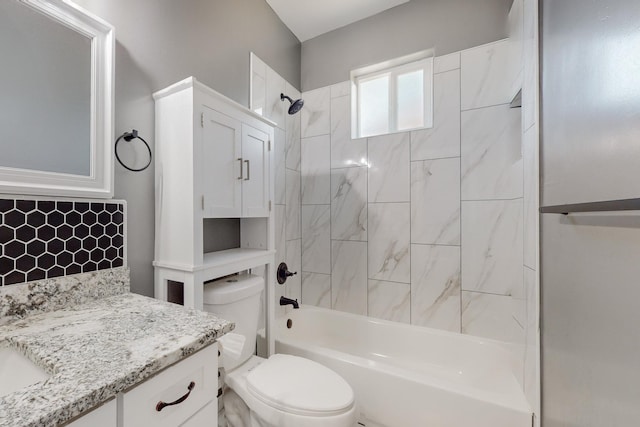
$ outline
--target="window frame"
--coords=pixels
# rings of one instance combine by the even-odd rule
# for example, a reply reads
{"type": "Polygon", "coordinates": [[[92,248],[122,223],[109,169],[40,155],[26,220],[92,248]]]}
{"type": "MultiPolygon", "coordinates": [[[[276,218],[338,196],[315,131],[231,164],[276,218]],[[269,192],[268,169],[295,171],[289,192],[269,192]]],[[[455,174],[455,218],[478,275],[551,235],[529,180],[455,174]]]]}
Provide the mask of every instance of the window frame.
{"type": "Polygon", "coordinates": [[[352,91],[354,95],[352,99],[352,138],[364,138],[433,127],[433,55],[431,51],[423,51],[415,54],[352,71],[351,76],[352,91]],[[361,96],[360,86],[363,82],[367,82],[385,76],[389,76],[389,118],[389,126],[386,132],[367,135],[362,135],[361,123],[360,94],[361,96]],[[398,130],[398,98],[397,81],[399,76],[419,70],[423,70],[423,126],[398,130]]]}

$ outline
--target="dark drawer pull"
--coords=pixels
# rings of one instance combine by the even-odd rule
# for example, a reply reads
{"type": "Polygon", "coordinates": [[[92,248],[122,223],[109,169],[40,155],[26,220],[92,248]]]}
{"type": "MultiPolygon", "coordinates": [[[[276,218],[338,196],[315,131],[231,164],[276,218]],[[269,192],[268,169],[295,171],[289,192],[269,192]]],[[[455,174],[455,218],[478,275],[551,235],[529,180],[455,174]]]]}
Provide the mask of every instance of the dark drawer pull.
{"type": "Polygon", "coordinates": [[[188,392],[184,395],[178,399],[173,402],[168,403],[162,402],[164,401],[159,401],[156,406],[156,410],[159,412],[160,411],[165,407],[179,404],[186,400],[195,386],[195,382],[191,382],[188,386],[188,392]]]}

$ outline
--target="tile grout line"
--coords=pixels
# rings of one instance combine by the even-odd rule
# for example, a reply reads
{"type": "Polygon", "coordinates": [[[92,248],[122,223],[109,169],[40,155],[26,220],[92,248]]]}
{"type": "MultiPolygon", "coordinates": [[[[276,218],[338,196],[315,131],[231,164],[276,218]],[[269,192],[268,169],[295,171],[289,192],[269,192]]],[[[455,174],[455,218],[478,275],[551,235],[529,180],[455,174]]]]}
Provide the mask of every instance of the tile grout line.
{"type": "Polygon", "coordinates": [[[463,301],[463,277],[462,273],[463,265],[463,235],[462,230],[463,226],[462,195],[462,53],[460,53],[460,72],[458,76],[459,96],[459,123],[458,146],[460,155],[459,158],[459,191],[460,199],[459,203],[460,219],[459,227],[460,243],[459,270],[459,281],[460,285],[459,304],[459,328],[458,332],[462,334],[464,330],[463,325],[463,310],[464,306],[463,301]]]}

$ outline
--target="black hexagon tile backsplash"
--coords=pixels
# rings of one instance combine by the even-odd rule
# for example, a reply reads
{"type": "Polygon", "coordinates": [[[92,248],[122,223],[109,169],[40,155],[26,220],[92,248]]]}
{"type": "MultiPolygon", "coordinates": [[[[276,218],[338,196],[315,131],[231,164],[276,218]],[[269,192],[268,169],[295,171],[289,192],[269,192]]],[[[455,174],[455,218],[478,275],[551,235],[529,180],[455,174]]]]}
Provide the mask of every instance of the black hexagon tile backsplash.
{"type": "Polygon", "coordinates": [[[102,202],[0,199],[0,286],[18,283],[123,266],[124,262],[124,204],[115,202],[102,202]]]}

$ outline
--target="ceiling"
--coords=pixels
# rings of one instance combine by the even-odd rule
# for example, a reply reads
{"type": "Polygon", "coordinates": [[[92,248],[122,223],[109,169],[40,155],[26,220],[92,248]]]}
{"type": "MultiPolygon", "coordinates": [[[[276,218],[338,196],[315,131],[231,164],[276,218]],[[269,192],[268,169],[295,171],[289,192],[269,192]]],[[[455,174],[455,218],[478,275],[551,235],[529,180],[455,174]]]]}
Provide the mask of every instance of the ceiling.
{"type": "Polygon", "coordinates": [[[271,7],[285,24],[296,36],[302,42],[333,30],[347,25],[409,1],[410,0],[266,0],[271,7]]]}

